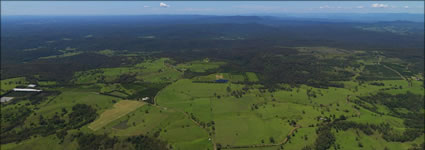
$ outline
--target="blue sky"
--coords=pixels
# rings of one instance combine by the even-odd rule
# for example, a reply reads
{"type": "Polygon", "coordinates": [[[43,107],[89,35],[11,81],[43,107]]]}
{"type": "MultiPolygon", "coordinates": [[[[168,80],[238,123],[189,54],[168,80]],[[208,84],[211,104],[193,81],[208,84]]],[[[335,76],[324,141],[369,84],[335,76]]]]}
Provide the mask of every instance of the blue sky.
{"type": "Polygon", "coordinates": [[[28,1],[1,1],[1,15],[137,15],[160,14],[198,14],[221,15],[245,15],[268,14],[303,13],[417,13],[424,14],[424,1],[373,1],[369,2],[365,1],[304,1],[297,2],[291,1],[162,1],[164,2],[156,1],[92,1],[28,1]]]}

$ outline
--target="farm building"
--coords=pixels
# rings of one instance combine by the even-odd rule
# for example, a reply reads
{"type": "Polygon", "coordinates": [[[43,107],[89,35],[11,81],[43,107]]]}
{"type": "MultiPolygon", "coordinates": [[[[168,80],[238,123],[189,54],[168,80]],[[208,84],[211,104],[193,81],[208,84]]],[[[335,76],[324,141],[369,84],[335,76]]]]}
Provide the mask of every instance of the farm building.
{"type": "Polygon", "coordinates": [[[14,88],[13,91],[18,92],[40,92],[43,90],[33,89],[19,88],[14,88]]]}
{"type": "Polygon", "coordinates": [[[141,99],[144,101],[149,100],[149,97],[145,97],[141,99]]]}
{"type": "Polygon", "coordinates": [[[31,88],[33,88],[37,86],[34,84],[30,84],[26,87],[31,88]]]}
{"type": "Polygon", "coordinates": [[[227,83],[229,81],[227,80],[223,79],[219,79],[214,81],[217,83],[227,83]]]}

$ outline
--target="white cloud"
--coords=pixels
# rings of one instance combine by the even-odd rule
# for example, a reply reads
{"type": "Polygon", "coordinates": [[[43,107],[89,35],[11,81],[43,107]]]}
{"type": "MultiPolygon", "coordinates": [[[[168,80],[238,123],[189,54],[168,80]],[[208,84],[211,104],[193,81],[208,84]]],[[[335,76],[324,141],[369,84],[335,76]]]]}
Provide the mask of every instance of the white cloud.
{"type": "Polygon", "coordinates": [[[376,4],[372,4],[371,7],[376,8],[386,8],[389,6],[387,4],[383,4],[375,3],[376,4]]]}
{"type": "Polygon", "coordinates": [[[361,9],[365,7],[363,6],[357,6],[356,8],[357,8],[361,9]]]}
{"type": "Polygon", "coordinates": [[[406,9],[410,7],[408,6],[404,6],[405,9],[406,7],[406,9]]]}
{"type": "Polygon", "coordinates": [[[170,6],[162,2],[160,2],[160,7],[162,7],[166,8],[170,7],[170,6]]]}
{"type": "Polygon", "coordinates": [[[318,8],[323,9],[346,9],[346,7],[339,6],[335,6],[323,5],[325,6],[321,6],[318,8]]]}
{"type": "Polygon", "coordinates": [[[321,6],[319,7],[320,9],[331,8],[330,6],[326,5],[325,6],[321,6]]]}

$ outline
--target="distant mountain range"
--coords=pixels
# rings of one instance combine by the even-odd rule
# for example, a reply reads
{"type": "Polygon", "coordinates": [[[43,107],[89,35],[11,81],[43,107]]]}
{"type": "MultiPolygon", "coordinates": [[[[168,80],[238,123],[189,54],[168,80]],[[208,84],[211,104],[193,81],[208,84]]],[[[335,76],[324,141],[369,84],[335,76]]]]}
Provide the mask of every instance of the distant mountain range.
{"type": "MultiPolygon", "coordinates": [[[[309,21],[332,22],[372,22],[395,21],[424,22],[424,14],[395,13],[331,13],[303,13],[296,13],[292,14],[258,14],[236,15],[223,16],[211,15],[125,15],[117,16],[124,19],[129,18],[136,16],[143,17],[144,20],[151,22],[161,22],[166,20],[168,22],[173,20],[184,21],[191,21],[199,19],[203,19],[203,22],[208,20],[215,23],[220,20],[226,22],[251,23],[260,21],[265,18],[274,20],[309,21]]],[[[34,19],[38,20],[41,18],[54,18],[56,17],[61,18],[66,17],[70,18],[75,17],[81,20],[81,16],[17,16],[2,16],[2,20],[5,19],[19,20],[23,19],[27,20],[30,19],[34,19]]],[[[96,20],[100,20],[114,16],[108,16],[96,16],[96,20]]]]}
{"type": "Polygon", "coordinates": [[[424,22],[424,14],[420,14],[398,13],[363,13],[365,14],[357,13],[319,13],[315,14],[268,14],[272,16],[277,16],[282,18],[291,19],[307,19],[320,20],[335,21],[339,22],[341,21],[370,22],[391,21],[405,21],[420,22],[424,22]]]}

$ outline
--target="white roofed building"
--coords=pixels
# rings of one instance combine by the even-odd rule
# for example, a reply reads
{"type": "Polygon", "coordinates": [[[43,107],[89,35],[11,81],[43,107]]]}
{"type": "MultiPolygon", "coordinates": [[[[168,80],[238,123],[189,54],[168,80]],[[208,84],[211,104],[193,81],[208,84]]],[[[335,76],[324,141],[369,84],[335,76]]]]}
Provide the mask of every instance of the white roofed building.
{"type": "Polygon", "coordinates": [[[33,89],[19,88],[14,88],[13,91],[18,92],[40,92],[43,90],[33,89]]]}
{"type": "Polygon", "coordinates": [[[32,84],[30,84],[26,87],[31,88],[33,88],[37,86],[38,85],[32,84]]]}

